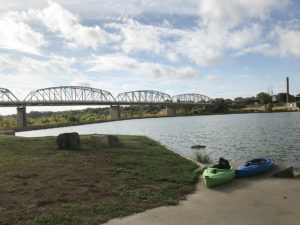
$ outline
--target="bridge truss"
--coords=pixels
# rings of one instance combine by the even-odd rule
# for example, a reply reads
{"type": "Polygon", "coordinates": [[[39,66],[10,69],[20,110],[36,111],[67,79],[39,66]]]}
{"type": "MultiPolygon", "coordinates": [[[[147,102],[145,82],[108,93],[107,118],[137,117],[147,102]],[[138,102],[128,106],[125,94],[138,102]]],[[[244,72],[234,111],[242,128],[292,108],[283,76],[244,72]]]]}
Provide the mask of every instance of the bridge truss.
{"type": "Polygon", "coordinates": [[[63,86],[61,87],[54,87],[42,89],[39,89],[35,91],[30,92],[26,97],[23,102],[27,104],[33,103],[38,104],[43,104],[47,103],[56,104],[75,104],[73,105],[80,104],[98,104],[115,102],[115,100],[111,93],[100,89],[91,88],[87,87],[73,86],[63,86]]]}
{"type": "Polygon", "coordinates": [[[182,103],[207,103],[212,99],[207,96],[200,94],[192,93],[188,93],[190,94],[186,94],[176,95],[172,97],[173,101],[173,102],[182,103]]]}
{"type": "Polygon", "coordinates": [[[19,101],[8,89],[0,88],[0,107],[13,106],[48,106],[55,105],[59,106],[68,105],[133,105],[137,104],[146,105],[152,104],[169,105],[209,105],[211,99],[204,95],[194,93],[177,95],[172,97],[168,94],[162,92],[151,90],[142,90],[119,93],[115,99],[110,92],[95,88],[76,86],[63,86],[61,87],[54,87],[36,90],[29,93],[23,101],[19,101]]]}
{"type": "Polygon", "coordinates": [[[9,90],[4,88],[0,88],[0,104],[5,105],[9,105],[17,103],[15,102],[20,102],[9,90]]]}
{"type": "Polygon", "coordinates": [[[124,103],[161,103],[172,102],[172,99],[170,95],[158,91],[148,90],[137,90],[139,91],[134,91],[121,93],[117,95],[116,100],[117,102],[124,103]]]}

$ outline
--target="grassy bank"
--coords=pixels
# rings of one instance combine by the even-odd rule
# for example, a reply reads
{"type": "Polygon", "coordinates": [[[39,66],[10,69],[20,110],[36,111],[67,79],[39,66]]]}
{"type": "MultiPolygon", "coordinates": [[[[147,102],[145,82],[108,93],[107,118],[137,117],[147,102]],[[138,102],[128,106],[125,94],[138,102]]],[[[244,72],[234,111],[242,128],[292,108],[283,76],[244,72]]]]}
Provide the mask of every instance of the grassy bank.
{"type": "Polygon", "coordinates": [[[139,136],[119,136],[123,147],[115,148],[110,148],[100,144],[91,144],[89,136],[81,136],[82,151],[57,150],[56,137],[34,138],[25,138],[0,135],[0,224],[6,225],[17,224],[36,225],[40,224],[51,225],[68,225],[99,224],[113,218],[128,215],[163,205],[175,205],[188,194],[194,191],[194,184],[199,176],[193,171],[197,168],[195,164],[171,152],[152,140],[139,136]]]}

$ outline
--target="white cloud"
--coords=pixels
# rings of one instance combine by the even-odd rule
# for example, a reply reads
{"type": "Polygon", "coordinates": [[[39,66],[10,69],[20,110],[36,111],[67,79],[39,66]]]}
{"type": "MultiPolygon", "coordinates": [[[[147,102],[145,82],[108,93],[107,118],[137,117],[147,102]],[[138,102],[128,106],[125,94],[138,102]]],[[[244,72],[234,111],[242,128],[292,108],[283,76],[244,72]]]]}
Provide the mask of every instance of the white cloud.
{"type": "Polygon", "coordinates": [[[13,16],[9,14],[5,14],[0,16],[0,35],[1,39],[0,44],[0,48],[19,51],[32,54],[40,55],[40,48],[48,43],[44,39],[43,34],[40,33],[34,30],[27,24],[13,16]]]}
{"type": "Polygon", "coordinates": [[[205,79],[207,82],[214,83],[219,83],[220,81],[220,79],[218,75],[207,75],[205,79]]]}
{"type": "Polygon", "coordinates": [[[218,45],[219,45],[220,41],[218,37],[214,37],[210,38],[208,33],[204,30],[198,30],[194,31],[187,31],[181,40],[180,40],[173,45],[178,53],[188,58],[192,61],[196,63],[201,66],[206,66],[220,62],[223,57],[223,53],[218,45]]]}
{"type": "Polygon", "coordinates": [[[65,41],[64,45],[70,48],[91,47],[95,50],[99,48],[100,46],[110,44],[114,42],[118,42],[120,38],[117,34],[109,33],[102,29],[98,25],[92,26],[85,26],[81,24],[78,17],[55,2],[49,1],[47,7],[41,10],[37,9],[28,9],[25,11],[9,11],[0,17],[0,28],[1,26],[0,35],[1,37],[0,48],[12,49],[33,54],[40,54],[40,48],[46,45],[47,43],[44,39],[43,34],[38,32],[31,27],[33,27],[41,29],[43,25],[51,32],[64,39],[65,41]]]}
{"type": "Polygon", "coordinates": [[[49,87],[54,85],[54,81],[51,80],[46,77],[40,76],[36,76],[36,74],[26,73],[17,73],[19,74],[11,73],[0,73],[0,87],[4,87],[8,89],[13,92],[19,100],[23,100],[29,92],[42,87],[49,87]]]}
{"type": "Polygon", "coordinates": [[[223,40],[228,43],[228,46],[228,47],[233,49],[235,50],[239,50],[252,44],[256,44],[258,42],[262,32],[262,28],[257,24],[252,24],[251,26],[242,28],[243,29],[239,29],[228,34],[228,42],[225,40],[227,39],[223,40]]]}
{"type": "Polygon", "coordinates": [[[279,9],[289,3],[289,0],[282,1],[278,0],[267,0],[263,1],[259,0],[250,1],[244,0],[230,0],[226,1],[212,0],[204,0],[199,2],[200,23],[198,27],[190,31],[186,31],[180,40],[175,44],[175,48],[179,54],[188,58],[200,66],[208,66],[219,63],[221,60],[230,55],[239,56],[252,52],[271,54],[269,45],[264,37],[262,37],[263,29],[262,23],[258,23],[259,20],[263,21],[269,18],[272,11],[279,9]]]}
{"type": "Polygon", "coordinates": [[[60,56],[55,55],[51,55],[47,58],[37,59],[26,57],[13,57],[4,55],[0,57],[0,64],[3,58],[7,66],[9,64],[9,71],[3,70],[0,69],[0,87],[11,88],[16,90],[16,94],[21,97],[22,100],[28,92],[36,89],[54,86],[69,85],[73,79],[77,79],[78,77],[82,76],[80,72],[73,68],[73,66],[77,61],[73,58],[68,58],[60,56]]]}
{"type": "Polygon", "coordinates": [[[121,39],[119,36],[115,34],[106,32],[97,25],[93,26],[85,26],[81,24],[78,16],[67,10],[57,3],[49,1],[47,7],[43,9],[28,9],[25,11],[8,11],[7,13],[0,17],[0,28],[1,26],[0,35],[1,37],[0,48],[12,49],[26,52],[34,54],[40,54],[40,48],[47,44],[42,34],[32,29],[33,26],[41,29],[41,25],[43,25],[51,32],[64,39],[65,41],[64,45],[70,48],[90,47],[96,50],[101,46],[117,42],[121,39]]]}
{"type": "Polygon", "coordinates": [[[234,56],[238,57],[239,56],[245,55],[251,53],[260,53],[271,56],[271,55],[275,55],[274,51],[273,46],[268,43],[263,43],[265,44],[260,44],[244,48],[239,51],[235,53],[234,52],[234,56]]]}
{"type": "Polygon", "coordinates": [[[200,15],[204,24],[214,24],[214,26],[225,26],[231,28],[236,26],[244,22],[249,19],[259,19],[263,20],[269,18],[272,11],[276,9],[280,9],[288,4],[291,0],[250,0],[229,0],[225,1],[215,0],[203,0],[199,2],[199,9],[200,15]]]}
{"type": "MultiPolygon", "coordinates": [[[[143,12],[149,12],[174,14],[183,14],[196,15],[198,11],[197,8],[198,4],[198,0],[191,0],[187,1],[177,0],[151,0],[153,1],[145,0],[100,0],[102,1],[94,0],[67,0],[69,1],[61,0],[54,0],[58,3],[64,7],[70,9],[73,13],[80,14],[81,17],[85,19],[89,19],[124,16],[134,16],[139,14],[143,12]]],[[[28,7],[33,8],[43,8],[47,4],[47,0],[28,0],[24,1],[16,0],[10,0],[1,2],[0,11],[11,10],[18,10],[23,9],[28,7]]]]}
{"type": "Polygon", "coordinates": [[[279,54],[281,57],[292,56],[300,57],[300,30],[292,30],[288,28],[287,29],[279,27],[276,27],[274,30],[275,35],[277,38],[279,43],[278,46],[277,52],[275,51],[271,52],[271,54],[279,54]]]}
{"type": "Polygon", "coordinates": [[[140,52],[144,51],[156,54],[156,55],[163,56],[172,62],[178,62],[180,55],[187,58],[192,61],[201,66],[208,66],[220,62],[223,58],[226,50],[234,50],[238,51],[254,44],[258,41],[261,35],[261,27],[257,24],[250,24],[242,28],[233,30],[229,30],[223,27],[217,27],[209,26],[199,27],[189,30],[182,30],[170,27],[164,23],[160,26],[144,25],[132,19],[124,19],[120,22],[118,22],[107,24],[107,27],[119,29],[123,37],[120,45],[122,50],[127,54],[140,52]]]}
{"type": "MultiPolygon", "coordinates": [[[[91,47],[96,50],[99,46],[109,44],[114,42],[119,41],[119,36],[114,34],[109,33],[102,29],[97,25],[92,27],[83,25],[79,23],[79,18],[64,8],[60,5],[49,0],[49,6],[41,11],[35,11],[36,15],[42,22],[51,32],[58,33],[60,36],[68,41],[67,46],[72,48],[85,47],[91,47]]],[[[34,14],[32,10],[30,14],[34,14]]]]}
{"type": "Polygon", "coordinates": [[[52,54],[47,57],[43,57],[38,59],[29,57],[23,56],[14,57],[6,55],[0,55],[0,70],[10,69],[16,73],[30,73],[35,74],[41,76],[51,76],[61,74],[69,75],[70,74],[74,75],[79,73],[73,66],[77,61],[74,57],[69,57],[69,58],[52,54]]]}
{"type": "Polygon", "coordinates": [[[190,67],[183,67],[177,68],[169,66],[156,63],[142,62],[138,61],[135,59],[127,57],[128,56],[118,54],[117,55],[94,56],[93,60],[88,60],[86,63],[90,65],[89,72],[94,71],[125,71],[134,74],[142,76],[149,76],[155,78],[161,78],[182,79],[186,79],[193,78],[199,76],[200,72],[190,67]]]}
{"type": "MultiPolygon", "coordinates": [[[[256,46],[260,43],[262,34],[262,28],[260,24],[256,23],[245,23],[238,26],[235,22],[235,25],[227,26],[220,24],[224,21],[219,21],[219,17],[217,15],[213,23],[204,23],[200,25],[192,30],[186,30],[181,32],[177,32],[180,40],[174,43],[173,47],[177,53],[185,57],[186,57],[200,66],[208,66],[219,63],[221,61],[227,56],[233,54],[240,54],[248,48],[252,48],[256,46]]],[[[202,1],[202,7],[206,7],[206,4],[210,6],[213,1],[202,1]]],[[[222,7],[224,4],[220,2],[219,7],[222,7]]],[[[205,20],[205,16],[201,18],[205,20]]]]}
{"type": "Polygon", "coordinates": [[[5,69],[10,68],[12,65],[10,58],[4,55],[0,55],[0,71],[4,70],[5,69]]]}
{"type": "Polygon", "coordinates": [[[179,60],[179,59],[178,55],[173,52],[169,50],[168,50],[166,54],[167,59],[172,62],[178,62],[179,60]]]}
{"type": "Polygon", "coordinates": [[[180,55],[185,57],[201,66],[208,66],[220,62],[223,58],[226,50],[233,50],[240,51],[240,50],[256,43],[259,39],[261,35],[262,29],[258,24],[250,24],[239,29],[229,30],[223,27],[203,26],[205,27],[196,27],[190,30],[182,30],[170,27],[170,25],[164,23],[159,26],[145,25],[133,19],[123,19],[122,21],[112,23],[105,25],[108,27],[118,29],[122,35],[122,40],[120,44],[122,50],[128,54],[142,52],[144,51],[164,57],[172,62],[178,62],[180,55]]]}
{"type": "MultiPolygon", "coordinates": [[[[172,28],[170,24],[164,20],[161,25],[146,25],[133,19],[122,19],[116,22],[109,22],[103,27],[115,29],[115,32],[109,32],[101,28],[97,25],[92,27],[82,25],[78,16],[66,9],[60,4],[50,1],[47,7],[41,10],[30,10],[19,13],[10,13],[11,17],[15,20],[19,19],[18,23],[22,23],[31,28],[21,21],[34,19],[46,26],[49,31],[60,37],[65,41],[63,44],[70,48],[90,47],[96,50],[101,46],[113,44],[111,50],[116,51],[121,50],[127,54],[131,54],[145,52],[166,58],[171,62],[180,62],[180,57],[186,58],[200,66],[204,67],[217,64],[229,55],[239,56],[253,52],[262,53],[268,55],[275,55],[279,53],[272,49],[270,44],[266,43],[266,39],[262,37],[263,27],[257,20],[263,20],[269,17],[272,11],[286,5],[290,1],[269,0],[261,1],[255,0],[250,2],[243,0],[231,0],[225,3],[223,1],[211,0],[204,0],[199,3],[200,12],[199,17],[202,21],[199,26],[189,30],[183,30],[172,28]],[[254,22],[250,19],[257,19],[254,22]]],[[[299,50],[291,48],[289,43],[297,44],[297,33],[291,33],[288,35],[280,36],[282,40],[280,53],[282,56],[288,53],[297,55],[299,50]],[[285,53],[283,49],[289,49],[285,53]]],[[[142,8],[147,5],[156,8],[157,2],[150,3],[141,1],[138,7],[142,8]]],[[[110,3],[104,2],[103,7],[110,3]]],[[[114,1],[117,5],[121,2],[114,1]]],[[[173,4],[180,4],[177,1],[173,4]]],[[[72,1],[79,4],[76,0],[72,1]]]]}
{"type": "Polygon", "coordinates": [[[146,25],[139,22],[133,19],[124,18],[120,21],[106,24],[107,27],[113,28],[118,30],[122,36],[122,40],[120,43],[120,49],[127,54],[132,54],[136,53],[145,52],[151,55],[155,54],[160,57],[163,57],[171,62],[180,62],[178,47],[176,43],[184,37],[188,31],[184,31],[179,29],[173,28],[165,21],[162,24],[154,26],[155,25],[146,25]]]}
{"type": "MultiPolygon", "coordinates": [[[[284,26],[284,24],[280,26],[279,25],[273,26],[273,30],[269,34],[269,41],[273,42],[260,44],[244,48],[234,55],[239,56],[244,55],[250,53],[259,53],[263,54],[267,56],[279,56],[283,58],[291,56],[300,57],[300,31],[297,26],[295,27],[284,26]]],[[[300,25],[300,22],[297,23],[300,25]]]]}
{"type": "Polygon", "coordinates": [[[123,40],[121,44],[121,47],[125,53],[137,52],[144,51],[149,51],[159,54],[165,51],[164,43],[160,40],[160,36],[164,34],[164,32],[159,32],[162,30],[156,27],[149,25],[144,25],[132,19],[125,19],[124,23],[114,23],[107,25],[107,26],[119,29],[123,36],[123,40]]]}
{"type": "Polygon", "coordinates": [[[70,85],[73,86],[78,86],[89,87],[93,87],[92,84],[93,83],[89,80],[85,78],[77,78],[72,80],[70,85]]]}
{"type": "Polygon", "coordinates": [[[23,72],[34,73],[39,74],[44,76],[48,75],[50,76],[63,74],[65,75],[78,73],[76,70],[72,68],[72,64],[76,63],[76,59],[72,57],[70,58],[54,55],[52,55],[47,58],[42,60],[41,60],[25,57],[21,58],[20,62],[18,62],[18,66],[17,68],[20,73],[23,71],[23,72]]]}

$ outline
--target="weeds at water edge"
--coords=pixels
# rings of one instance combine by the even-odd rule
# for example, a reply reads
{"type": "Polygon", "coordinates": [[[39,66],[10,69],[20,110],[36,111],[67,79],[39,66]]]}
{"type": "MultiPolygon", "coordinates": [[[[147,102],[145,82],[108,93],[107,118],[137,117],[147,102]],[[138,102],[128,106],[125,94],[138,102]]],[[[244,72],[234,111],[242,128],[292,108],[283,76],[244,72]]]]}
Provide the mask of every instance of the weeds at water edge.
{"type": "Polygon", "coordinates": [[[205,154],[200,153],[196,153],[196,160],[201,163],[208,164],[206,163],[211,163],[212,161],[210,157],[208,156],[210,155],[208,155],[204,153],[205,154]]]}

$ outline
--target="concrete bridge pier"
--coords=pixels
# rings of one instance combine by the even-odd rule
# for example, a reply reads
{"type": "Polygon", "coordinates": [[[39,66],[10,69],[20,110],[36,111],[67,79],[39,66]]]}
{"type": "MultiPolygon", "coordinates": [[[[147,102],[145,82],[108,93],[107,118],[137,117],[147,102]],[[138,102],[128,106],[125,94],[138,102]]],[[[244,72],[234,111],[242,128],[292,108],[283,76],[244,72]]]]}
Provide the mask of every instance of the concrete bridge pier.
{"type": "Polygon", "coordinates": [[[166,116],[176,116],[176,106],[172,106],[168,105],[166,107],[166,116]]]}
{"type": "Polygon", "coordinates": [[[110,108],[110,119],[113,120],[119,120],[120,118],[120,107],[118,104],[117,106],[111,105],[110,108]]]}
{"type": "Polygon", "coordinates": [[[26,110],[26,107],[18,107],[17,110],[17,118],[16,116],[17,123],[17,127],[19,128],[23,128],[27,126],[26,110]]]}

